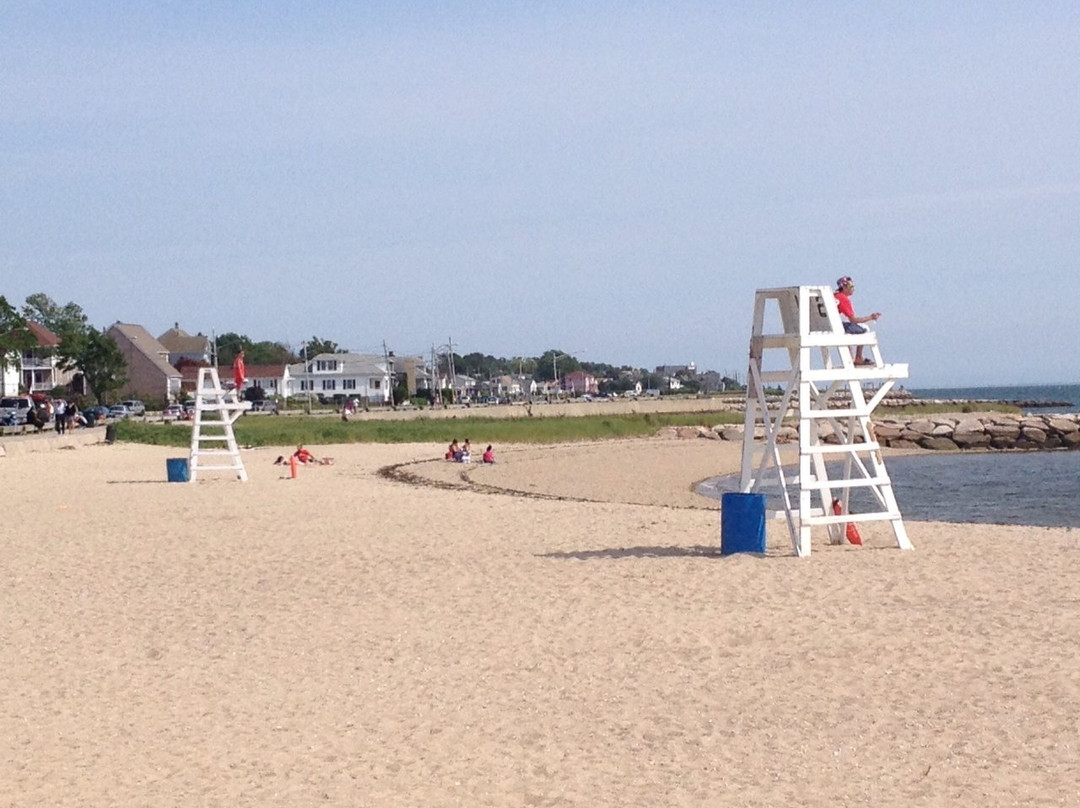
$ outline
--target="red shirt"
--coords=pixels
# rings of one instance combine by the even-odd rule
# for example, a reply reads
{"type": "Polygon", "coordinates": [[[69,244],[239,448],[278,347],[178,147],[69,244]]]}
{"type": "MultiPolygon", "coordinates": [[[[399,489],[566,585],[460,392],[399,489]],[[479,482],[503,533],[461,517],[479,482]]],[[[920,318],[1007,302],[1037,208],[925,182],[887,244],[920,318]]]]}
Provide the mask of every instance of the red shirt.
{"type": "Polygon", "coordinates": [[[841,290],[834,294],[840,314],[848,318],[849,321],[855,319],[855,315],[852,303],[849,296],[841,290]]]}
{"type": "Polygon", "coordinates": [[[232,370],[233,370],[234,381],[237,388],[242,387],[246,377],[245,361],[239,354],[234,361],[232,370]]]}

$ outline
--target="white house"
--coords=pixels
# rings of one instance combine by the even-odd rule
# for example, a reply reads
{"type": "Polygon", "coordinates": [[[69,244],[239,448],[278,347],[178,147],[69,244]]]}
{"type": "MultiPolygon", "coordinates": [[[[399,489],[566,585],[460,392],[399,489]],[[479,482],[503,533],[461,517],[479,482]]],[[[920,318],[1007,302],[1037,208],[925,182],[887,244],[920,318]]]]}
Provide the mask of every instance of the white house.
{"type": "Polygon", "coordinates": [[[334,397],[366,399],[371,404],[390,404],[392,399],[393,375],[384,356],[347,353],[322,353],[307,361],[289,365],[284,382],[289,395],[312,393],[330,398],[334,397]]]}
{"type": "MultiPolygon", "coordinates": [[[[290,368],[296,365],[278,364],[246,365],[246,380],[244,386],[245,390],[253,387],[257,387],[263,390],[266,396],[273,397],[280,396],[287,399],[291,381],[290,368]]],[[[230,368],[222,378],[232,377],[230,368]]]]}
{"type": "Polygon", "coordinates": [[[19,360],[16,353],[13,353],[4,358],[0,368],[0,395],[17,395],[19,391],[19,383],[20,373],[19,360]]]}

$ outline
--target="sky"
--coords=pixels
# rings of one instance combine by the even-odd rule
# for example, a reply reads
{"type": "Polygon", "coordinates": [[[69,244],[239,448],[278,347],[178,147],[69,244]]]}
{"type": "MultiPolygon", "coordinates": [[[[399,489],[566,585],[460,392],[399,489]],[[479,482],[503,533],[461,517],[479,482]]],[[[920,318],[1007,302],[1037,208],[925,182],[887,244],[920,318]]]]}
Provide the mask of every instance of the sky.
{"type": "Polygon", "coordinates": [[[1080,369],[1077,281],[1080,247],[1080,4],[1073,2],[679,2],[675,0],[603,2],[176,2],[0,2],[0,293],[16,306],[36,292],[81,305],[93,324],[139,323],[158,335],[176,323],[190,333],[238,333],[295,347],[316,335],[354,351],[429,354],[433,346],[506,357],[537,356],[552,347],[588,361],[643,367],[685,363],[744,376],[756,289],[856,281],[855,311],[883,313],[876,327],[886,360],[910,364],[909,387],[1079,382],[1080,369]]]}

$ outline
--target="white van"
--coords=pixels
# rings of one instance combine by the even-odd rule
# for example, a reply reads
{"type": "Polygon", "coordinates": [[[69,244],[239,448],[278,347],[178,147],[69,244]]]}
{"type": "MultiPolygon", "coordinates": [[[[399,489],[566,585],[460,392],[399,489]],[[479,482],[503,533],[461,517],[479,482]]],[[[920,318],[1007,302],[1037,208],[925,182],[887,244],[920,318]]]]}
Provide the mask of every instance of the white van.
{"type": "Polygon", "coordinates": [[[33,400],[28,396],[14,396],[0,398],[0,425],[21,425],[26,424],[28,412],[35,406],[33,400]]]}

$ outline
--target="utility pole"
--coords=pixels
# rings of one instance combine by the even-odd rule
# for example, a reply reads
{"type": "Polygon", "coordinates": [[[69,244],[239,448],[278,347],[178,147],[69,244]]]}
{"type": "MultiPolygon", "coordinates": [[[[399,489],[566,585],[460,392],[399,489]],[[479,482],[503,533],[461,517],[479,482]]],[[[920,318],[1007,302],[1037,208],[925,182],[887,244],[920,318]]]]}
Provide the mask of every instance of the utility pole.
{"type": "Polygon", "coordinates": [[[430,392],[432,397],[431,406],[436,407],[438,403],[442,403],[441,386],[438,382],[439,370],[436,356],[436,348],[433,342],[431,350],[431,367],[430,392]]]}
{"type": "Polygon", "coordinates": [[[454,364],[454,358],[452,338],[448,337],[447,349],[448,351],[448,365],[450,378],[451,396],[451,403],[457,403],[456,390],[456,370],[454,364]]]}
{"type": "Polygon", "coordinates": [[[394,372],[393,353],[388,351],[385,339],[382,343],[383,350],[388,382],[388,401],[392,409],[396,411],[396,403],[394,400],[394,383],[395,385],[394,372]]]}

